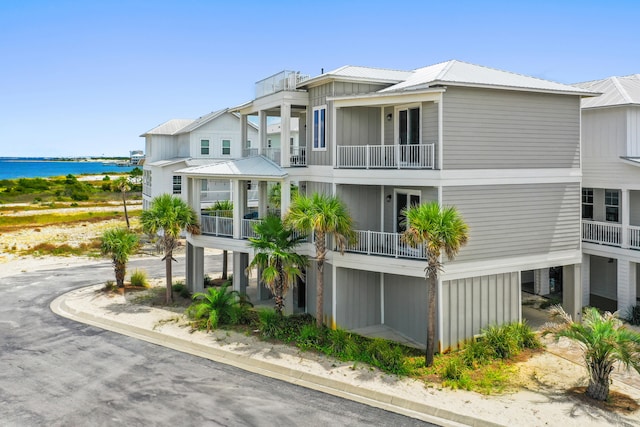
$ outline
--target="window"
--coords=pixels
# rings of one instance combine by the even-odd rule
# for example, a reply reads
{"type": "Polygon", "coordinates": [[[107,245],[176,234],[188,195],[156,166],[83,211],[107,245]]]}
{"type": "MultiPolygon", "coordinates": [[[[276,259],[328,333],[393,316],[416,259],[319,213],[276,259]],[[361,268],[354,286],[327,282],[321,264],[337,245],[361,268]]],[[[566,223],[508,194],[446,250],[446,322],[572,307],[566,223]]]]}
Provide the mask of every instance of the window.
{"type": "Polygon", "coordinates": [[[406,224],[404,224],[405,218],[403,211],[410,207],[419,205],[421,201],[420,191],[401,190],[397,190],[395,194],[395,204],[396,232],[400,233],[406,231],[406,224]]]}
{"type": "Polygon", "coordinates": [[[200,141],[200,149],[201,155],[208,155],[210,154],[209,147],[209,140],[204,140],[204,139],[200,141]]]}
{"type": "Polygon", "coordinates": [[[181,194],[181,182],[182,184],[181,178],[183,177],[179,176],[175,176],[174,174],[173,179],[173,194],[174,194],[178,195],[181,194]]]}
{"type": "Polygon", "coordinates": [[[413,144],[420,144],[420,108],[410,108],[398,111],[399,123],[399,129],[398,140],[400,145],[413,144]]]}
{"type": "Polygon", "coordinates": [[[606,221],[611,222],[619,222],[619,190],[605,190],[605,217],[606,221]]]}
{"type": "Polygon", "coordinates": [[[313,150],[326,150],[326,107],[318,107],[313,109],[313,150]]]}
{"type": "Polygon", "coordinates": [[[582,219],[593,219],[593,188],[582,188],[582,219]]]}
{"type": "Polygon", "coordinates": [[[231,141],[226,139],[223,139],[222,142],[222,155],[230,155],[231,153],[231,141]]]}

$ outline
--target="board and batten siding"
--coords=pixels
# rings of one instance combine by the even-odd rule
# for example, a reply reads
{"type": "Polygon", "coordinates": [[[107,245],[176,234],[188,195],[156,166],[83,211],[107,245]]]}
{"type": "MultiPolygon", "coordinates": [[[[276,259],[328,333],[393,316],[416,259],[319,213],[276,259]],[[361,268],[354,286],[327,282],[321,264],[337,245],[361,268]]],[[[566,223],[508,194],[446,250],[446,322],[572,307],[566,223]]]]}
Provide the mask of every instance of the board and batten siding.
{"type": "Polygon", "coordinates": [[[518,272],[474,277],[442,282],[442,328],[443,334],[441,341],[443,351],[454,347],[480,333],[482,329],[492,325],[498,325],[519,320],[520,301],[519,297],[520,289],[519,276],[518,272]]]}
{"type": "Polygon", "coordinates": [[[380,109],[371,107],[349,107],[347,108],[341,108],[337,110],[337,142],[339,146],[362,145],[381,145],[380,128],[380,109]]]}
{"type": "Polygon", "coordinates": [[[315,193],[327,195],[332,195],[332,185],[331,183],[312,181],[305,181],[306,189],[306,195],[310,197],[315,193]]]}
{"type": "Polygon", "coordinates": [[[327,101],[327,97],[332,95],[332,84],[328,83],[320,86],[313,87],[309,89],[309,98],[310,102],[309,113],[307,116],[307,129],[309,129],[309,142],[307,154],[307,161],[309,166],[315,165],[322,166],[328,166],[332,165],[332,139],[333,135],[331,128],[333,122],[332,111],[333,103],[327,101]],[[326,149],[322,150],[313,150],[313,107],[326,106],[326,133],[325,137],[326,143],[326,149]]]}
{"type": "Polygon", "coordinates": [[[340,199],[344,201],[351,216],[354,222],[354,229],[361,230],[365,230],[380,231],[380,215],[381,208],[380,186],[350,185],[339,185],[337,188],[337,194],[340,199]]]}
{"type": "Polygon", "coordinates": [[[462,248],[455,260],[446,262],[458,262],[505,258],[579,249],[581,236],[580,225],[581,191],[578,183],[551,183],[543,184],[468,186],[442,187],[443,205],[455,206],[469,227],[469,237],[468,244],[462,248]]]}
{"type": "Polygon", "coordinates": [[[336,268],[337,292],[337,314],[336,322],[341,328],[350,329],[355,329],[373,325],[379,325],[381,322],[381,310],[380,273],[362,270],[357,270],[345,268],[336,268]]]}
{"type": "MultiPolygon", "coordinates": [[[[630,211],[629,214],[629,221],[630,225],[635,226],[640,226],[640,191],[634,190],[629,192],[630,203],[629,206],[630,211]]],[[[626,214],[621,209],[621,216],[626,214]]],[[[624,197],[624,194],[621,196],[624,197]]]]}
{"type": "Polygon", "coordinates": [[[449,87],[444,94],[443,131],[443,169],[489,169],[580,168],[580,98],[575,96],[470,88],[449,87]]]}
{"type": "Polygon", "coordinates": [[[417,277],[412,277],[390,274],[384,274],[384,315],[385,325],[390,327],[408,337],[424,348],[426,342],[427,320],[427,296],[426,292],[427,286],[425,279],[417,277]]]}

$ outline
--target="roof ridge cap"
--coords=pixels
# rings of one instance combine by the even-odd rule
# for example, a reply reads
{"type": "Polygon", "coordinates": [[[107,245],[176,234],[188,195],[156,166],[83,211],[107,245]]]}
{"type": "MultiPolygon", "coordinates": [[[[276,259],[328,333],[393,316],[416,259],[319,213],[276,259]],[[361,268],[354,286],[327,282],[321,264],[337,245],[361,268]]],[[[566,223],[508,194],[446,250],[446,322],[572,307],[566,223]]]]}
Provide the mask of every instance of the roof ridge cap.
{"type": "Polygon", "coordinates": [[[626,90],[620,82],[618,78],[619,77],[613,76],[615,77],[611,77],[612,82],[616,88],[620,93],[627,103],[633,103],[633,100],[626,90]]]}

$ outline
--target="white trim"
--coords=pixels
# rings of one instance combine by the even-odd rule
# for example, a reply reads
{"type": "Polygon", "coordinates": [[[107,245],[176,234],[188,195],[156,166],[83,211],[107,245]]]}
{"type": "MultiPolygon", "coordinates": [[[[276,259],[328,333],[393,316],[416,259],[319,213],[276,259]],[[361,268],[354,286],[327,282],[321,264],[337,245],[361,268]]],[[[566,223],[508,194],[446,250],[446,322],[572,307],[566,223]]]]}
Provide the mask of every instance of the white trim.
{"type": "MultiPolygon", "coordinates": [[[[417,108],[419,112],[418,117],[419,122],[418,127],[418,144],[422,143],[422,103],[413,103],[407,104],[394,106],[394,117],[393,121],[394,127],[394,145],[400,145],[400,138],[399,133],[400,129],[399,124],[399,111],[407,111],[407,125],[409,128],[409,110],[417,108]]],[[[407,139],[409,134],[407,127],[407,139]]]]}
{"type": "Polygon", "coordinates": [[[393,225],[393,232],[397,231],[398,218],[397,213],[398,213],[397,204],[397,196],[399,193],[407,195],[407,202],[410,203],[410,196],[418,196],[420,201],[418,202],[421,203],[422,199],[422,190],[418,189],[394,188],[393,205],[392,207],[393,209],[394,220],[393,225]]]}
{"type": "Polygon", "coordinates": [[[522,322],[522,283],[521,272],[520,269],[517,273],[518,277],[519,290],[518,295],[518,320],[522,322]]]}
{"type": "Polygon", "coordinates": [[[442,339],[444,332],[443,310],[442,293],[442,278],[438,275],[436,286],[437,292],[437,314],[436,318],[437,320],[437,333],[436,342],[438,345],[437,351],[441,354],[443,350],[442,343],[442,339]]]}
{"type": "Polygon", "coordinates": [[[384,279],[385,275],[384,273],[380,273],[380,293],[381,307],[380,305],[381,314],[380,318],[381,320],[381,324],[385,325],[385,302],[384,293],[385,281],[384,279]]]}
{"type": "Polygon", "coordinates": [[[440,93],[440,98],[437,102],[438,108],[438,141],[437,164],[438,164],[437,169],[442,170],[443,166],[443,156],[444,148],[443,150],[444,142],[444,128],[443,130],[444,122],[444,117],[443,119],[444,111],[444,97],[443,93],[440,93]]]}
{"type": "MultiPolygon", "coordinates": [[[[328,137],[327,139],[328,119],[328,112],[327,105],[326,104],[318,106],[312,108],[311,123],[312,127],[311,132],[311,145],[312,151],[326,151],[327,149],[328,137]],[[322,133],[321,134],[324,138],[324,147],[320,147],[320,135],[318,135],[318,147],[315,146],[316,131],[315,122],[315,115],[316,111],[324,111],[324,129],[321,129],[322,133]]],[[[320,126],[318,123],[318,127],[320,130],[320,126]]],[[[335,106],[333,110],[335,113],[335,106]]],[[[335,126],[332,127],[335,128],[335,126]]]]}

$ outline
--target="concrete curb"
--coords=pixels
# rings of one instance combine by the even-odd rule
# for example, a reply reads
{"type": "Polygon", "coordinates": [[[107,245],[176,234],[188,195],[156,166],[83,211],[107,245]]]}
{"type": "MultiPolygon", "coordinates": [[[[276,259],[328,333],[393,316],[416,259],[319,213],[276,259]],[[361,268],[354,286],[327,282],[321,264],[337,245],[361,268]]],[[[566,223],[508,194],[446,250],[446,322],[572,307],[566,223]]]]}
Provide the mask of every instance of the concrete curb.
{"type": "Polygon", "coordinates": [[[163,333],[108,319],[70,307],[67,303],[67,297],[71,294],[88,288],[82,288],[58,297],[51,302],[50,307],[53,312],[65,318],[166,347],[182,352],[239,368],[251,372],[361,403],[442,426],[452,426],[497,427],[502,425],[438,408],[427,404],[356,386],[330,378],[320,376],[263,361],[163,334],[163,333]]]}

